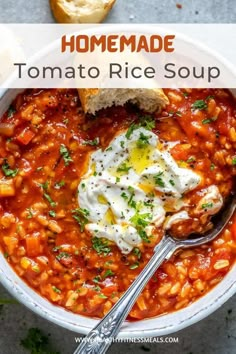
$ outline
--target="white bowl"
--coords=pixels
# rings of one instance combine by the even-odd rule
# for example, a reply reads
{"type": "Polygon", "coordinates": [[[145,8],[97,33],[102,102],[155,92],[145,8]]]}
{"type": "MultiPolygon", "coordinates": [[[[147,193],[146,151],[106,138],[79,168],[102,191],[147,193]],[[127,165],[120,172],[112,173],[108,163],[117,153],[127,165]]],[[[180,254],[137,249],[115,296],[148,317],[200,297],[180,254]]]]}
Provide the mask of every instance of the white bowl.
{"type": "MultiPolygon", "coordinates": [[[[206,317],[216,310],[232,296],[236,293],[236,266],[233,266],[223,280],[210,291],[195,302],[184,308],[175,312],[157,317],[134,322],[125,322],[121,329],[118,337],[123,338],[160,336],[169,334],[178,331],[195,323],[206,317]]],[[[0,252],[0,281],[11,294],[27,307],[44,318],[65,328],[82,334],[86,334],[97,324],[97,320],[74,314],[62,308],[51,303],[38,294],[25,283],[14,271],[0,252]]],[[[17,89],[11,90],[6,90],[0,89],[0,117],[6,111],[16,95],[22,91],[17,89]]],[[[197,46],[210,55],[216,58],[232,71],[232,75],[236,76],[234,68],[223,58],[206,47],[196,42],[192,43],[197,46]]],[[[236,95],[236,90],[231,90],[236,95]]]]}
{"type": "MultiPolygon", "coordinates": [[[[217,309],[233,295],[236,293],[236,266],[233,266],[223,280],[204,296],[187,307],[172,313],[153,318],[135,322],[125,322],[119,334],[119,338],[146,337],[166,335],[178,331],[199,321],[207,316],[217,309]]],[[[22,303],[30,309],[44,318],[70,330],[83,334],[87,334],[96,324],[97,320],[74,314],[58,306],[54,305],[39,295],[22,280],[17,275],[7,262],[3,255],[0,253],[0,280],[7,290],[22,303]]],[[[21,90],[0,90],[0,117],[16,96],[21,90]]]]}

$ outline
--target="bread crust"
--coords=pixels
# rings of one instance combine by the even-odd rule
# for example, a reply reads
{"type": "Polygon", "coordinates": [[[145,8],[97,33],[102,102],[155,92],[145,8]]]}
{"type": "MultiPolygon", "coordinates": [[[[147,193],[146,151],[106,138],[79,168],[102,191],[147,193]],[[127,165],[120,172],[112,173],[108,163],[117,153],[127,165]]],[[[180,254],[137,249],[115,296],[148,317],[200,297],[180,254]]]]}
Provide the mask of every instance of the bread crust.
{"type": "Polygon", "coordinates": [[[99,93],[99,89],[78,89],[79,96],[83,110],[85,113],[89,112],[89,98],[98,94],[99,93]]]}
{"type": "Polygon", "coordinates": [[[169,102],[168,98],[165,94],[162,89],[144,89],[142,94],[146,100],[140,100],[140,90],[138,89],[96,89],[78,89],[78,91],[82,107],[85,113],[90,113],[95,114],[95,112],[101,109],[100,105],[94,103],[94,99],[98,99],[99,102],[99,97],[102,91],[107,90],[107,98],[109,95],[109,91],[113,90],[120,93],[123,90],[124,94],[124,98],[122,103],[115,101],[114,99],[106,104],[103,105],[102,108],[106,108],[112,105],[118,105],[123,104],[129,101],[138,104],[139,108],[152,114],[155,111],[159,111],[165,107],[169,102]],[[143,102],[147,102],[150,98],[150,93],[152,93],[152,101],[154,98],[155,104],[151,106],[143,102]],[[132,91],[131,97],[127,91],[132,91]],[[137,95],[134,94],[137,92],[137,95]]]}
{"type": "MultiPolygon", "coordinates": [[[[81,13],[79,13],[79,8],[78,6],[78,11],[74,12],[69,10],[65,5],[66,5],[66,0],[50,0],[50,4],[52,12],[57,22],[62,23],[99,23],[103,21],[111,10],[114,5],[116,1],[117,0],[109,0],[105,3],[104,4],[102,0],[93,0],[98,2],[99,4],[101,1],[101,8],[96,10],[92,7],[90,13],[85,14],[81,13]]],[[[76,0],[72,0],[71,2],[76,4],[76,0]]]]}

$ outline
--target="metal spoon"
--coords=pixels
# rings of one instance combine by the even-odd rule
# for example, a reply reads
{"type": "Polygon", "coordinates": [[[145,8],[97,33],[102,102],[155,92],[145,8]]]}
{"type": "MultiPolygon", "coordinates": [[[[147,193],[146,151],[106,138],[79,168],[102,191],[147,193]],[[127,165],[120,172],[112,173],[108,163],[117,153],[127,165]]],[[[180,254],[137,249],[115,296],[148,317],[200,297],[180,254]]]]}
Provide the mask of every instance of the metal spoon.
{"type": "Polygon", "coordinates": [[[223,229],[230,219],[234,212],[236,207],[236,195],[234,191],[227,200],[223,211],[217,214],[212,220],[214,224],[214,229],[205,233],[202,237],[197,237],[194,235],[190,238],[183,240],[177,239],[168,235],[164,236],[160,243],[154,248],[154,254],[146,266],[128,289],[119,300],[107,314],[84,339],[84,340],[75,351],[74,354],[101,354],[105,353],[112,343],[112,339],[116,338],[122,324],[126,318],[144,287],[164,260],[168,260],[176,250],[199,246],[207,243],[213,240],[223,229]]]}

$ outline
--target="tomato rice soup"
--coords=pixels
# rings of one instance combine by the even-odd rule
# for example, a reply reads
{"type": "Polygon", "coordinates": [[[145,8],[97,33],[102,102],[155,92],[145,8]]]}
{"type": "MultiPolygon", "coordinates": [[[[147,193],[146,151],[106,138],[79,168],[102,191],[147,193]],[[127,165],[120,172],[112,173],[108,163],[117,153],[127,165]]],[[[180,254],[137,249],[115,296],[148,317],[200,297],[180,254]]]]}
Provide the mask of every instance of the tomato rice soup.
{"type": "MultiPolygon", "coordinates": [[[[77,91],[64,89],[45,90],[27,90],[18,96],[0,121],[0,246],[6,260],[26,283],[46,299],[73,312],[90,317],[102,317],[107,313],[131,284],[152,256],[155,246],[167,232],[179,238],[185,238],[194,233],[203,233],[213,228],[211,218],[223,208],[225,200],[232,190],[236,171],[236,107],[234,99],[228,90],[210,89],[163,90],[171,102],[161,113],[146,114],[130,104],[101,110],[95,116],[83,114],[77,91]]],[[[235,214],[222,233],[211,243],[195,248],[177,252],[158,269],[141,294],[129,315],[129,320],[139,320],[178,310],[188,305],[213,288],[227,273],[233,265],[236,257],[236,217],[235,214]]]]}

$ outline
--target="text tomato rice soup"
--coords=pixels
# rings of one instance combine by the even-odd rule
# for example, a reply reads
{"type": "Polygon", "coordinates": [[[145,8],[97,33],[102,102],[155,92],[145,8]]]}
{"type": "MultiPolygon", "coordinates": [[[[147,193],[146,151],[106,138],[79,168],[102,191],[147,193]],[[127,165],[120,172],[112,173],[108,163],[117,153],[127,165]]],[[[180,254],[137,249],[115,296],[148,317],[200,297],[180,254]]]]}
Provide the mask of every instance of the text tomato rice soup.
{"type": "MultiPolygon", "coordinates": [[[[232,189],[236,171],[236,108],[234,99],[227,90],[212,89],[192,90],[163,90],[171,102],[161,113],[148,115],[140,111],[134,106],[114,107],[100,111],[96,116],[84,116],[76,90],[57,89],[53,90],[28,90],[18,96],[2,119],[0,125],[0,245],[6,259],[20,277],[39,293],[50,301],[76,313],[92,317],[102,317],[122,295],[152,256],[154,247],[167,231],[178,237],[185,237],[195,232],[202,233],[212,228],[211,217],[223,207],[225,199],[232,189]]],[[[138,299],[129,315],[129,319],[138,320],[174,311],[186,306],[207,292],[223,278],[235,261],[236,249],[236,219],[235,214],[219,237],[211,243],[194,249],[180,251],[158,269],[138,299]]]]}

